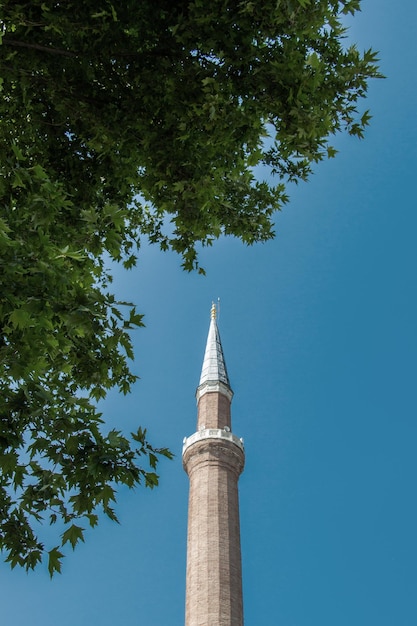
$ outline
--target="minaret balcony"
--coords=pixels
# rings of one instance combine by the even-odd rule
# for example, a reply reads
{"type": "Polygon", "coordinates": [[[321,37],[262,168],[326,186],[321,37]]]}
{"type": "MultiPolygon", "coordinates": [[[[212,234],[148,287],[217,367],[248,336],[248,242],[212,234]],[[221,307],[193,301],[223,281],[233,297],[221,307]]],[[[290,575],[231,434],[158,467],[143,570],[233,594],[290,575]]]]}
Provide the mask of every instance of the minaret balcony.
{"type": "Polygon", "coordinates": [[[228,430],[226,429],[201,429],[190,436],[184,438],[183,443],[183,447],[182,452],[183,456],[185,452],[190,446],[199,441],[207,439],[224,440],[231,442],[237,446],[244,452],[244,444],[243,439],[238,437],[228,430]]]}

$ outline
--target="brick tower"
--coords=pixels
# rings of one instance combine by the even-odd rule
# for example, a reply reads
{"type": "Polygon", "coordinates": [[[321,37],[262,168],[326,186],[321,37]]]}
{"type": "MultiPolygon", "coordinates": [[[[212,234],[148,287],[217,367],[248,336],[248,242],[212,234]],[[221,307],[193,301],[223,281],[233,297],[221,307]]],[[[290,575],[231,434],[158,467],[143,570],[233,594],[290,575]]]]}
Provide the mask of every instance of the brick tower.
{"type": "Polygon", "coordinates": [[[188,522],[186,596],[186,611],[185,626],[243,626],[242,582],[238,490],[238,479],[244,467],[244,454],[243,441],[231,432],[231,416],[230,407],[233,394],[229,381],[216,320],[216,308],[214,303],[211,310],[211,319],[200,381],[196,394],[198,410],[197,432],[184,440],[183,451],[183,466],[190,479],[188,522]]]}

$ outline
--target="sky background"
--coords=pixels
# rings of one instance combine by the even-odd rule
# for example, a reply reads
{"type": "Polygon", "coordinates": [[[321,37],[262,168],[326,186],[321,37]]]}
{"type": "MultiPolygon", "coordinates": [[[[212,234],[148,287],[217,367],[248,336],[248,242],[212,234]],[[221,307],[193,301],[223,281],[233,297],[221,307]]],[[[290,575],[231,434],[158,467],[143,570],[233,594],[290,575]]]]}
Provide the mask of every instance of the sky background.
{"type": "Polygon", "coordinates": [[[102,406],[107,423],[128,432],[144,425],[154,446],[168,446],[177,456],[160,464],[161,486],[155,490],[120,491],[117,509],[121,526],[104,519],[97,529],[86,532],[86,541],[64,560],[63,574],[50,581],[46,565],[29,575],[0,562],[1,624],[17,626],[82,626],[96,623],[102,626],[183,626],[184,612],[188,479],[181,466],[182,439],[195,431],[196,410],[194,393],[198,383],[209,324],[211,301],[221,297],[219,326],[230,379],[235,395],[232,407],[233,431],[245,439],[246,468],[239,482],[245,618],[245,626],[417,626],[416,381],[417,339],[416,322],[417,216],[416,209],[417,3],[413,0],[363,0],[361,13],[353,19],[350,34],[362,50],[371,46],[380,51],[381,69],[388,79],[372,82],[366,105],[374,116],[364,142],[341,135],[336,141],[338,157],[317,167],[311,181],[292,190],[290,204],[276,217],[276,240],[250,248],[232,240],[222,240],[201,255],[207,277],[183,273],[179,258],[150,247],[143,248],[137,268],[131,272],[117,271],[114,287],[119,297],[135,301],[145,315],[146,327],[135,332],[136,370],[142,378],[127,399],[112,393],[102,406]]]}

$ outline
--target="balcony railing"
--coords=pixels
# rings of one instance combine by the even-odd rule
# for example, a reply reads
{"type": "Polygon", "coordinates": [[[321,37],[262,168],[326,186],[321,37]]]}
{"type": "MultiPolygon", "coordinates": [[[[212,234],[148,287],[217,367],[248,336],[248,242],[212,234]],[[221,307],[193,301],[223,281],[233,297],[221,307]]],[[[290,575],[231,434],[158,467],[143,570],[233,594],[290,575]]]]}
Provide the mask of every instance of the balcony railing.
{"type": "Polygon", "coordinates": [[[187,438],[186,436],[183,441],[183,445],[182,454],[193,444],[198,441],[205,439],[217,439],[226,440],[231,442],[238,446],[243,452],[244,448],[244,442],[242,438],[239,438],[231,432],[227,430],[221,429],[203,429],[198,431],[187,438]]]}

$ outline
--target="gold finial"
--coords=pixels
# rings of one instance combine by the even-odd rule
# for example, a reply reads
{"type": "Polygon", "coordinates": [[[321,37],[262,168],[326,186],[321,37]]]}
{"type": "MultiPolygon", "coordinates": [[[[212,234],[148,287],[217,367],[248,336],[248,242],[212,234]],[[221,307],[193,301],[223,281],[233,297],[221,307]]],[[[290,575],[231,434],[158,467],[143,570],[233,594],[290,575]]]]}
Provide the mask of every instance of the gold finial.
{"type": "Polygon", "coordinates": [[[215,320],[217,316],[216,304],[213,301],[211,309],[211,319],[215,320]]]}

